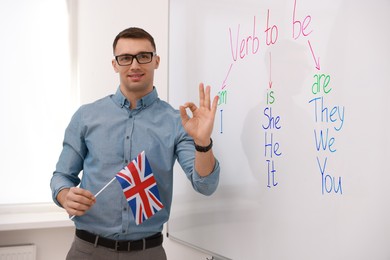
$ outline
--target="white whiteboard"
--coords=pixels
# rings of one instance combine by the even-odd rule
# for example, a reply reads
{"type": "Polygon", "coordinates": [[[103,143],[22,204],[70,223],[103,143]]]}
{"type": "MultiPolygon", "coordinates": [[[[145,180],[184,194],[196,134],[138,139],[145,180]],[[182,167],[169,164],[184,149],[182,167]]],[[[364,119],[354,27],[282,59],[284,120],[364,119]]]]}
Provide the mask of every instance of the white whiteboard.
{"type": "Polygon", "coordinates": [[[389,99],[390,91],[388,76],[390,72],[390,0],[361,1],[343,0],[326,1],[292,0],[266,1],[242,0],[170,0],[169,69],[169,101],[176,107],[189,100],[198,101],[197,86],[199,82],[211,85],[220,98],[213,135],[215,153],[221,164],[220,188],[210,198],[196,194],[177,166],[175,177],[173,209],[168,227],[169,237],[203,250],[215,256],[233,259],[297,260],[302,259],[362,259],[390,260],[390,187],[390,177],[388,163],[390,159],[389,99]]]}

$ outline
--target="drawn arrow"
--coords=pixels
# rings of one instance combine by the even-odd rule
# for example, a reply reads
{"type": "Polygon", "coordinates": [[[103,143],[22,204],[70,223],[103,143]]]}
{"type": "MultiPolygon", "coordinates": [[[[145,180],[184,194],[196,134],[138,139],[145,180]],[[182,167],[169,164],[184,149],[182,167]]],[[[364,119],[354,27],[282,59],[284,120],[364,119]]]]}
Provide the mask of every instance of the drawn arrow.
{"type": "Polygon", "coordinates": [[[269,72],[270,70],[269,79],[269,88],[272,88],[272,77],[271,68],[272,70],[271,61],[271,52],[269,53],[270,63],[270,67],[269,72]]]}
{"type": "Polygon", "coordinates": [[[308,39],[308,43],[313,57],[316,65],[316,69],[319,70],[320,70],[320,59],[319,56],[317,60],[316,57],[314,53],[313,49],[309,40],[308,39]]]}
{"type": "Polygon", "coordinates": [[[227,80],[233,65],[233,63],[231,63],[230,67],[226,76],[222,84],[222,88],[223,90],[226,86],[226,82],[227,80]]]}

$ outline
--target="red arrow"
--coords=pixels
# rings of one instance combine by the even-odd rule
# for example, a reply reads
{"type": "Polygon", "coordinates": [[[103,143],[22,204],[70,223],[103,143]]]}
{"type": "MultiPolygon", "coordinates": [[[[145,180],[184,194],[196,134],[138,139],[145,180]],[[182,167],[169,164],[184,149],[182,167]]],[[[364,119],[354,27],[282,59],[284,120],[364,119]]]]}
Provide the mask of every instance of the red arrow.
{"type": "Polygon", "coordinates": [[[320,63],[319,58],[320,60],[319,56],[317,60],[313,50],[309,40],[308,39],[308,43],[313,57],[316,65],[316,69],[319,70],[320,70],[320,63]]]}
{"type": "Polygon", "coordinates": [[[270,70],[269,79],[269,88],[272,88],[272,84],[271,69],[272,69],[271,62],[271,52],[269,53],[270,63],[270,67],[269,72],[270,70]]]}
{"type": "Polygon", "coordinates": [[[233,65],[233,63],[231,63],[230,67],[226,76],[222,84],[222,88],[223,90],[226,86],[226,82],[230,73],[231,69],[233,65]]]}

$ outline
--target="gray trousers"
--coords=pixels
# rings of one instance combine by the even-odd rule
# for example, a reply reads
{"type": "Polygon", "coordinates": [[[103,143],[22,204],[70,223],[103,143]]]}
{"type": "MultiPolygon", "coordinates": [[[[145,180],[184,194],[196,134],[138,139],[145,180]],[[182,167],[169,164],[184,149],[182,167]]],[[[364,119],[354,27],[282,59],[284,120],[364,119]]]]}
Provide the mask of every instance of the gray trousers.
{"type": "Polygon", "coordinates": [[[129,252],[117,252],[112,249],[107,248],[99,246],[95,247],[94,244],[82,240],[75,236],[74,240],[66,258],[68,260],[167,260],[164,248],[160,246],[144,250],[129,252]]]}

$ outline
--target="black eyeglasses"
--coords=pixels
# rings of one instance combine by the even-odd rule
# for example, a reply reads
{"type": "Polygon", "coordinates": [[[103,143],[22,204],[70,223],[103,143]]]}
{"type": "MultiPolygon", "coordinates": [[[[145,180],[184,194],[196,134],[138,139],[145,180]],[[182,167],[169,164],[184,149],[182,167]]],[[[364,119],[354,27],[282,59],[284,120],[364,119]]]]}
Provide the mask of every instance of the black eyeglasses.
{"type": "Polygon", "coordinates": [[[139,64],[146,64],[151,62],[153,58],[156,54],[155,52],[142,52],[136,55],[126,54],[115,56],[116,62],[117,60],[118,65],[123,66],[127,66],[132,64],[133,63],[133,59],[135,58],[139,64]]]}

